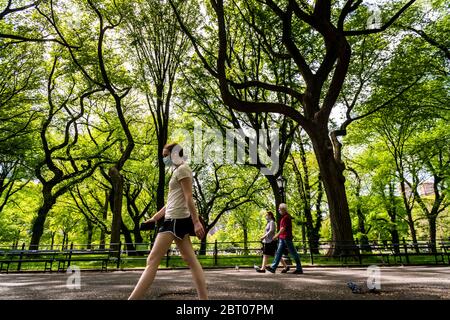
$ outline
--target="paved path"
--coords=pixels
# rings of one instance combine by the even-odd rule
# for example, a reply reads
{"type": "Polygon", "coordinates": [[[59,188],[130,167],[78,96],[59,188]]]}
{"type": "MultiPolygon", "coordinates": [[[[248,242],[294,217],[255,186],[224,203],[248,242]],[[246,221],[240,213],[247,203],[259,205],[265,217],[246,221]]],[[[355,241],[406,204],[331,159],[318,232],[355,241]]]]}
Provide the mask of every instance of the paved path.
{"type": "MultiPolygon", "coordinates": [[[[368,292],[366,287],[367,271],[363,268],[305,268],[304,275],[282,274],[258,274],[252,269],[223,269],[205,270],[210,298],[216,300],[249,300],[258,299],[265,300],[282,299],[286,300],[337,299],[450,299],[450,267],[381,267],[381,292],[377,294],[368,292]],[[353,294],[347,286],[347,281],[352,281],[365,289],[362,294],[353,294]]],[[[127,299],[143,270],[137,271],[97,272],[81,271],[80,289],[70,289],[66,286],[69,274],[45,273],[0,274],[0,299],[31,299],[106,300],[127,299]]],[[[182,270],[159,270],[155,280],[145,299],[175,299],[184,300],[197,299],[189,270],[182,270]]]]}

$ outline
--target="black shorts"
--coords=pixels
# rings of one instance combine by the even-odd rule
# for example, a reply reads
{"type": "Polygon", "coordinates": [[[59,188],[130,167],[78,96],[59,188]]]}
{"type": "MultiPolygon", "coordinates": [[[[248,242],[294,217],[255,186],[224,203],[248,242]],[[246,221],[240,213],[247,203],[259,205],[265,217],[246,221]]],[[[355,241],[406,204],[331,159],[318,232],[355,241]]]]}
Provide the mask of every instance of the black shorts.
{"type": "Polygon", "coordinates": [[[194,227],[191,216],[187,218],[177,219],[165,219],[162,226],[159,229],[159,233],[163,233],[168,232],[172,233],[176,238],[180,239],[180,240],[184,238],[186,234],[191,235],[195,235],[194,227]]]}
{"type": "Polygon", "coordinates": [[[277,241],[273,241],[269,243],[263,243],[263,247],[262,250],[264,255],[273,256],[275,256],[275,253],[277,249],[278,242],[277,241]]]}

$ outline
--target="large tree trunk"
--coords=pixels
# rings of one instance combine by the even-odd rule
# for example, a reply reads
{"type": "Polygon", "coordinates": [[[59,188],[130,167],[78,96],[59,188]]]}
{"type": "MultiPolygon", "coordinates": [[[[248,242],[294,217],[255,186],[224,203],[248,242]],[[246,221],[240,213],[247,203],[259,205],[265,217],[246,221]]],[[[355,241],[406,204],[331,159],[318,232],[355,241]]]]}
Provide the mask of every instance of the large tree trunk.
{"type": "Polygon", "coordinates": [[[39,208],[37,216],[33,223],[31,240],[29,248],[31,250],[38,250],[40,241],[44,231],[44,226],[46,219],[49,212],[52,208],[56,201],[51,195],[51,189],[47,190],[48,188],[44,186],[43,192],[44,196],[44,201],[41,207],[39,208]]]}
{"type": "MultiPolygon", "coordinates": [[[[108,211],[109,197],[108,192],[109,191],[105,190],[105,203],[103,209],[102,207],[103,213],[103,214],[102,218],[104,223],[106,224],[107,217],[108,211]]],[[[103,227],[101,230],[100,239],[100,244],[99,249],[103,250],[105,249],[106,241],[106,229],[105,231],[103,227]]]]}
{"type": "Polygon", "coordinates": [[[109,171],[109,176],[111,180],[112,187],[110,203],[111,209],[113,215],[112,220],[111,232],[110,247],[113,250],[118,250],[118,245],[120,241],[120,235],[122,216],[121,218],[122,209],[123,187],[123,177],[117,169],[116,167],[112,167],[109,171]]]}
{"type": "Polygon", "coordinates": [[[268,180],[272,190],[274,196],[275,202],[275,210],[274,208],[277,224],[277,229],[279,228],[279,224],[281,217],[279,211],[278,213],[278,208],[281,203],[283,203],[283,198],[279,188],[276,180],[277,178],[278,177],[274,176],[267,175],[266,177],[268,180]]]}
{"type": "Polygon", "coordinates": [[[324,188],[327,198],[330,214],[330,219],[332,231],[332,243],[328,255],[335,256],[346,253],[355,253],[356,249],[353,238],[351,221],[345,187],[345,178],[343,174],[344,165],[336,161],[334,157],[332,145],[327,132],[323,133],[310,134],[310,136],[318,163],[324,188]]]}

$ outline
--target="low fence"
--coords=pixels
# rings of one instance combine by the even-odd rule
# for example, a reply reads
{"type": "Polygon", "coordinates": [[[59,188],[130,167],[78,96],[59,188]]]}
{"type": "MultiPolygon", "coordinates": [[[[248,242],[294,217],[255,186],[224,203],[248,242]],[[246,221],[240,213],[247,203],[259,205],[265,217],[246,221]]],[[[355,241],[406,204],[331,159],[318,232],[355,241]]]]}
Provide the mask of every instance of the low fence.
{"type": "MultiPolygon", "coordinates": [[[[132,244],[123,243],[103,245],[97,244],[40,245],[38,250],[27,250],[24,242],[20,247],[16,245],[0,245],[0,272],[16,272],[32,270],[65,272],[72,265],[81,266],[85,269],[116,270],[144,267],[151,248],[151,243],[132,244]]],[[[339,244],[342,249],[337,255],[329,256],[328,252],[337,244],[329,241],[319,242],[315,244],[299,241],[294,241],[294,245],[301,258],[303,264],[316,265],[338,265],[342,266],[380,264],[384,265],[407,264],[432,264],[450,265],[450,241],[438,240],[435,244],[428,241],[415,242],[403,239],[400,243],[394,243],[387,241],[372,241],[362,244],[357,242],[350,245],[339,244]]],[[[225,267],[250,266],[261,263],[261,242],[220,242],[216,241],[203,246],[199,243],[193,243],[193,247],[200,261],[204,267],[225,267]]],[[[162,262],[161,267],[173,267],[186,266],[176,245],[172,244],[162,262]]]]}

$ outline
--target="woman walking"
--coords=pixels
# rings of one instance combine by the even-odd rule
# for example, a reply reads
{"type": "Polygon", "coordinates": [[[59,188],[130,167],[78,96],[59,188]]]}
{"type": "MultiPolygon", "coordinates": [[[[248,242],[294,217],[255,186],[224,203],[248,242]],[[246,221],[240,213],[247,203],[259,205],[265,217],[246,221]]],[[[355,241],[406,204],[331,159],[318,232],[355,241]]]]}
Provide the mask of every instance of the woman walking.
{"type": "Polygon", "coordinates": [[[147,265],[136,286],[128,300],[142,298],[151,285],[155,277],[160,262],[170,247],[174,240],[183,258],[187,263],[191,270],[199,299],[207,299],[207,292],[206,283],[203,270],[196,256],[191,243],[189,234],[195,234],[199,239],[204,236],[205,231],[199,219],[194,203],[192,195],[192,172],[190,168],[183,160],[183,150],[178,144],[174,143],[165,145],[162,154],[165,165],[174,168],[172,176],[169,182],[169,191],[166,206],[161,209],[150,219],[144,223],[155,223],[160,219],[164,218],[164,223],[160,229],[147,260],[147,265]]]}

